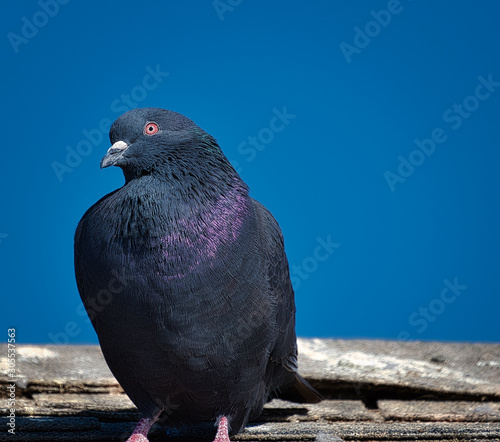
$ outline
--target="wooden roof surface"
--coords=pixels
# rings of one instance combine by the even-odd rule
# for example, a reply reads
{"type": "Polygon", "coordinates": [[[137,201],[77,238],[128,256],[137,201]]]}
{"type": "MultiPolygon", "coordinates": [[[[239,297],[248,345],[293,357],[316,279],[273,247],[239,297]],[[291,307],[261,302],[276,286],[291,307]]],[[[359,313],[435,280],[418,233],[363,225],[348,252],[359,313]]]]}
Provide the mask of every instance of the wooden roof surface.
{"type": "MultiPolygon", "coordinates": [[[[243,433],[233,437],[233,441],[320,441],[360,440],[395,441],[426,440],[467,440],[500,441],[500,344],[479,344],[308,339],[299,339],[299,371],[326,396],[326,400],[316,405],[297,404],[279,400],[270,401],[258,421],[251,423],[243,433]]],[[[9,417],[0,418],[3,430],[0,434],[0,441],[125,441],[139,419],[139,414],[108,369],[98,346],[16,345],[16,378],[8,377],[7,345],[0,346],[0,407],[2,416],[10,416],[8,385],[16,384],[15,421],[15,436],[7,432],[9,417]]],[[[202,427],[170,432],[155,425],[150,433],[150,441],[211,441],[215,431],[212,423],[202,427]]]]}

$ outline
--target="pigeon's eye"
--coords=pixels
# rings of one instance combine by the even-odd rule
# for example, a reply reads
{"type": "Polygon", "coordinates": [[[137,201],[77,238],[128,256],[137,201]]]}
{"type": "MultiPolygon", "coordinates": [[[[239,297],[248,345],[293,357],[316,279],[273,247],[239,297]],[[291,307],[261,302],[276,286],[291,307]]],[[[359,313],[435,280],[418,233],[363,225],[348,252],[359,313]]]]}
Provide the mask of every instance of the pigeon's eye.
{"type": "Polygon", "coordinates": [[[149,122],[145,125],[144,129],[144,133],[147,135],[152,135],[158,132],[159,130],[159,129],[158,125],[154,122],[149,122]]]}

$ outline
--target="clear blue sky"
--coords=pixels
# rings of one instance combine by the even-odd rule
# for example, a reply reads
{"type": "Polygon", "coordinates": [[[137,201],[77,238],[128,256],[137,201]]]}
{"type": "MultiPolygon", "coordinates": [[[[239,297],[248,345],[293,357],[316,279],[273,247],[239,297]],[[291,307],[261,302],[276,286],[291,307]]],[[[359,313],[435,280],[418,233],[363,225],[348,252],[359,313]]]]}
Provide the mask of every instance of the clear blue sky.
{"type": "Polygon", "coordinates": [[[131,107],[155,106],[182,112],[215,137],[251,188],[252,196],[268,206],[282,227],[296,291],[298,335],[305,336],[431,340],[500,341],[498,318],[500,307],[500,110],[499,3],[495,1],[319,1],[311,3],[282,1],[118,2],[43,0],[36,2],[7,2],[1,15],[2,103],[1,217],[0,232],[2,327],[16,327],[19,342],[97,343],[97,338],[83,313],[73,274],[73,234],[78,221],[89,206],[124,182],[119,168],[99,170],[99,162],[109,146],[108,124],[131,107]]]}

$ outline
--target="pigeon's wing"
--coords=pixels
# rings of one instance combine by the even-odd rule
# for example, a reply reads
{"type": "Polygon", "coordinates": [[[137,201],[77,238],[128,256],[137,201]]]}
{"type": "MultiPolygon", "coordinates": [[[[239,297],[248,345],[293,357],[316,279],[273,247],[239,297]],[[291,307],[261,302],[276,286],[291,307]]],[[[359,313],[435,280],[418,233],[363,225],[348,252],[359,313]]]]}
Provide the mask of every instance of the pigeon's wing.
{"type": "Polygon", "coordinates": [[[316,403],[322,400],[322,396],[304,379],[298,374],[297,351],[295,328],[295,310],[294,293],[290,278],[288,261],[285,253],[283,236],[277,222],[271,214],[262,204],[253,200],[260,229],[263,236],[263,248],[267,253],[268,275],[270,296],[274,298],[276,309],[276,324],[277,328],[276,339],[271,350],[266,376],[271,395],[296,402],[316,403]]]}

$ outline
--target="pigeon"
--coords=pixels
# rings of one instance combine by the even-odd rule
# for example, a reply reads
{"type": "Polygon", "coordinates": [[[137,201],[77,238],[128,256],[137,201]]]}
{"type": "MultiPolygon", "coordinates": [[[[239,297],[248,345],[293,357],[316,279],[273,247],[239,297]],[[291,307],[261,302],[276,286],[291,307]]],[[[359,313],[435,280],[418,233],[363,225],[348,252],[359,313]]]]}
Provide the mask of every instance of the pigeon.
{"type": "Polygon", "coordinates": [[[217,426],[214,442],[229,442],[229,437],[243,430],[249,420],[258,417],[267,401],[276,397],[303,403],[318,403],[323,397],[298,373],[294,296],[282,234],[277,222],[265,207],[249,196],[249,189],[223,153],[214,138],[185,116],[161,108],[137,108],[124,113],[112,124],[109,135],[112,145],[100,162],[101,169],[117,165],[123,172],[126,184],[102,198],[87,210],[77,226],[74,242],[75,275],[80,296],[95,330],[106,362],[125,392],[141,412],[142,417],[128,442],[145,442],[151,426],[156,422],[171,429],[211,422],[217,426]]]}

